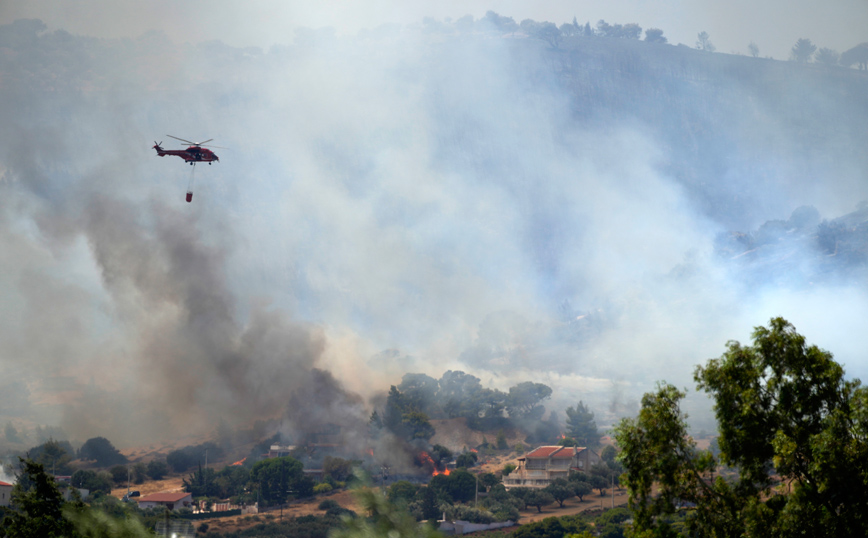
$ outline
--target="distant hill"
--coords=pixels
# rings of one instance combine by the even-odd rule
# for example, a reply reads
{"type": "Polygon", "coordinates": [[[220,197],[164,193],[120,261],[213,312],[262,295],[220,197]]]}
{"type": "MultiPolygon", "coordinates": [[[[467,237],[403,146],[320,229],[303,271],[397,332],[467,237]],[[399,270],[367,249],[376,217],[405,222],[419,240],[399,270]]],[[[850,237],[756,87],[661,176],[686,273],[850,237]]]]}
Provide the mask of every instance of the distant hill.
{"type": "Polygon", "coordinates": [[[850,282],[863,282],[868,275],[868,204],[861,204],[857,210],[839,217],[820,221],[818,212],[812,208],[800,208],[787,220],[772,220],[749,232],[733,232],[721,235],[716,245],[716,252],[747,277],[747,281],[753,285],[770,284],[800,287],[823,283],[850,282]]]}

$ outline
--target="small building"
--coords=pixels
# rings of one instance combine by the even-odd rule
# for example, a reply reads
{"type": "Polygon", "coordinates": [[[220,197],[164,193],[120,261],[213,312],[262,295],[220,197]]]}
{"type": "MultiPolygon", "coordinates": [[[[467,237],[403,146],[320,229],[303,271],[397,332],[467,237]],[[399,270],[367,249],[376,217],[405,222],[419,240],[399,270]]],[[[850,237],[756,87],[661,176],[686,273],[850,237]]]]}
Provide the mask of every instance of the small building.
{"type": "Polygon", "coordinates": [[[518,468],[504,478],[503,483],[507,489],[515,487],[544,488],[558,478],[568,479],[570,471],[588,472],[592,466],[597,465],[600,461],[599,455],[591,449],[583,447],[541,446],[518,459],[518,468]]]}
{"type": "Polygon", "coordinates": [[[0,481],[0,505],[5,507],[10,506],[11,502],[11,496],[14,485],[6,482],[0,481]]]}
{"type": "Polygon", "coordinates": [[[169,510],[177,511],[183,508],[192,508],[193,504],[192,493],[177,492],[175,493],[157,493],[141,497],[137,500],[138,508],[143,509],[154,508],[163,506],[169,510]]]}
{"type": "Polygon", "coordinates": [[[268,453],[263,456],[270,458],[275,458],[288,456],[296,449],[296,445],[283,445],[275,444],[270,446],[270,449],[268,453]]]}

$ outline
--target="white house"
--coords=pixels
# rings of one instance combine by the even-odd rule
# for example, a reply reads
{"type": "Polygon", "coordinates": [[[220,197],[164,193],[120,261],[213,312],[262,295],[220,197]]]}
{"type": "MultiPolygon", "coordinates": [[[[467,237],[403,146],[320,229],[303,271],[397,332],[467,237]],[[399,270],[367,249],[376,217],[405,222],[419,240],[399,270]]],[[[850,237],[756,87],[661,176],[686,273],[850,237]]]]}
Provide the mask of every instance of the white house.
{"type": "Polygon", "coordinates": [[[6,482],[0,481],[0,506],[10,506],[11,502],[11,496],[14,485],[6,482]]]}
{"type": "Polygon", "coordinates": [[[176,511],[186,507],[193,508],[193,499],[191,493],[177,492],[175,493],[157,493],[141,497],[137,501],[139,509],[153,508],[162,506],[170,510],[176,511]]]}
{"type": "Polygon", "coordinates": [[[542,446],[518,459],[519,464],[517,469],[504,478],[503,483],[506,488],[517,487],[544,488],[557,478],[568,478],[570,471],[577,471],[588,472],[592,466],[600,462],[600,456],[591,449],[582,447],[542,446]]]}

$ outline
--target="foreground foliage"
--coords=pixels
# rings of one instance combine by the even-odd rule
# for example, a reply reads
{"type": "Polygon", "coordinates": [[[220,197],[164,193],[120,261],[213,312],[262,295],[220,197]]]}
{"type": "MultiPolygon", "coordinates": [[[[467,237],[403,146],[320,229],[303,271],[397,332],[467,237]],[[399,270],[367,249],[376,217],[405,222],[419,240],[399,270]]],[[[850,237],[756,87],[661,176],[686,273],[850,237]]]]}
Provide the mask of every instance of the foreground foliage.
{"type": "Polygon", "coordinates": [[[393,504],[384,496],[367,487],[356,489],[356,499],[364,515],[357,517],[348,515],[342,516],[343,525],[330,533],[330,538],[364,538],[377,537],[400,538],[437,538],[441,536],[429,523],[420,523],[408,512],[400,509],[393,504]]]}
{"type": "Polygon", "coordinates": [[[718,461],[710,452],[697,451],[693,439],[687,435],[685,416],[678,403],[686,394],[671,385],[661,383],[655,392],[644,395],[638,418],[622,420],[615,431],[635,519],[636,536],[674,536],[680,534],[666,523],[664,516],[674,514],[679,507],[689,507],[688,532],[695,536],[867,536],[868,528],[868,394],[858,380],[845,381],[843,369],[828,352],[805,344],[805,339],[783,318],[774,318],[767,327],[755,328],[752,347],[730,342],[724,355],[695,370],[696,383],[712,396],[720,433],[718,461]],[[738,471],[738,477],[728,481],[715,473],[721,463],[738,471]],[[652,495],[652,485],[659,484],[659,494],[652,495]]]}

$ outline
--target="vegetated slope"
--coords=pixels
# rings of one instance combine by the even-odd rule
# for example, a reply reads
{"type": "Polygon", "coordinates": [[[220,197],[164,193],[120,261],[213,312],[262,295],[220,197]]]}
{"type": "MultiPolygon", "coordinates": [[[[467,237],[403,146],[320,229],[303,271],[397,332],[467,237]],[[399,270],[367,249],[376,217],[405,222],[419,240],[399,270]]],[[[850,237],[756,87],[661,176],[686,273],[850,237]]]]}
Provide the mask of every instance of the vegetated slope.
{"type": "MultiPolygon", "coordinates": [[[[868,155],[859,148],[868,116],[868,73],[854,69],[705,52],[690,48],[623,39],[571,37],[556,50],[530,41],[511,45],[527,78],[542,88],[550,86],[569,92],[569,124],[593,130],[632,127],[657,143],[659,152],[656,169],[677,181],[707,215],[732,230],[751,228],[785,210],[788,215],[798,204],[767,195],[785,184],[798,196],[808,192],[823,196],[817,187],[825,182],[858,184],[861,170],[868,168],[868,155]],[[533,46],[538,47],[539,58],[530,53],[533,46]]],[[[562,144],[575,143],[564,136],[562,144]]]]}
{"type": "MultiPolygon", "coordinates": [[[[440,444],[455,452],[460,452],[466,449],[473,449],[485,442],[495,445],[499,430],[485,431],[472,430],[467,426],[465,418],[453,418],[455,419],[430,420],[437,433],[430,440],[431,445],[440,444]]],[[[503,431],[507,444],[511,447],[520,442],[524,442],[526,435],[516,428],[508,428],[503,431]]]]}

